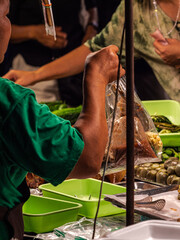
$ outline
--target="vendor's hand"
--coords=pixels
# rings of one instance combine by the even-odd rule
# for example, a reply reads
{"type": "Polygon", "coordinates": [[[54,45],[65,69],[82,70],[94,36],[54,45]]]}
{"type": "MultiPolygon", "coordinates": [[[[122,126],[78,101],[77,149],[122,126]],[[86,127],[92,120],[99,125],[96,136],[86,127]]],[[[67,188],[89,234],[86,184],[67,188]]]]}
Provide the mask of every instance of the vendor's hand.
{"type": "MultiPolygon", "coordinates": [[[[117,52],[119,51],[118,47],[114,45],[110,45],[110,46],[104,48],[94,53],[89,54],[86,60],[86,72],[87,74],[96,75],[96,78],[99,82],[101,79],[105,80],[105,84],[107,84],[117,79],[118,64],[119,62],[117,52]]],[[[125,74],[125,70],[124,70],[121,65],[120,72],[120,76],[122,76],[125,74]]]]}
{"type": "Polygon", "coordinates": [[[45,27],[44,25],[37,25],[33,26],[33,38],[43,45],[50,48],[55,49],[60,49],[66,47],[68,41],[67,40],[67,35],[66,33],[62,31],[62,27],[55,27],[56,31],[56,40],[55,42],[54,37],[46,34],[45,27]]]}
{"type": "Polygon", "coordinates": [[[180,64],[180,40],[174,39],[167,39],[165,40],[169,43],[166,45],[164,45],[160,43],[160,42],[156,40],[153,44],[155,48],[156,53],[161,57],[166,64],[173,66],[177,68],[179,68],[180,64]]]}
{"type": "Polygon", "coordinates": [[[35,83],[35,71],[27,71],[15,70],[11,70],[3,76],[3,78],[7,78],[7,79],[11,80],[20,85],[25,86],[31,85],[35,83]]]}

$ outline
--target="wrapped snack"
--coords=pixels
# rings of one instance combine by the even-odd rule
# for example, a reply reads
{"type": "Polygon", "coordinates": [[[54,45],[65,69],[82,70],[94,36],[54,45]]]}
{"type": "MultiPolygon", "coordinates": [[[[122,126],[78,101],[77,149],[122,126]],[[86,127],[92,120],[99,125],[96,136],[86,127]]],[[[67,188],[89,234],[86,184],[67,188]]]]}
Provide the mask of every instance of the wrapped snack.
{"type": "MultiPolygon", "coordinates": [[[[137,165],[146,162],[157,162],[161,161],[162,146],[162,142],[151,118],[144,108],[141,102],[136,93],[134,93],[134,160],[134,164],[137,165]]],[[[116,114],[115,118],[112,138],[109,150],[109,156],[106,174],[110,172],[118,172],[126,168],[126,128],[129,126],[126,126],[126,78],[124,77],[120,79],[118,91],[119,91],[118,98],[116,114]]],[[[106,95],[106,109],[108,126],[110,135],[112,122],[112,117],[114,109],[115,94],[117,86],[115,82],[114,82],[108,85],[106,95]]],[[[105,160],[107,156],[107,148],[106,150],[104,158],[105,160]]]]}
{"type": "Polygon", "coordinates": [[[46,34],[49,35],[54,36],[54,40],[56,40],[56,34],[53,15],[52,9],[52,5],[50,0],[42,0],[43,13],[45,22],[45,26],[46,34]]]}

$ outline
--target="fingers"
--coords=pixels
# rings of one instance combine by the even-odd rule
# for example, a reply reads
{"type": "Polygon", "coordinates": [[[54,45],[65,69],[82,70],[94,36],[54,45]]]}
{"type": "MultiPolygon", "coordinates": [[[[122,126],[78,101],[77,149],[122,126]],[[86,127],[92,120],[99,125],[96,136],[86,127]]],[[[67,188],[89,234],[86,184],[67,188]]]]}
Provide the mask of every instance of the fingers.
{"type": "Polygon", "coordinates": [[[17,78],[16,73],[15,75],[14,70],[12,70],[10,71],[3,76],[3,78],[5,78],[11,80],[15,82],[17,78]]]}
{"type": "MultiPolygon", "coordinates": [[[[111,82],[117,79],[117,77],[118,65],[119,61],[117,53],[118,53],[119,49],[118,47],[114,45],[110,45],[110,46],[104,48],[96,52],[89,55],[87,60],[86,62],[88,66],[91,66],[90,69],[103,77],[106,82],[106,83],[111,82]]],[[[125,73],[124,68],[123,70],[121,66],[120,73],[120,74],[122,77],[125,73]]]]}
{"type": "Polygon", "coordinates": [[[155,52],[159,55],[161,55],[161,52],[157,49],[155,49],[155,52]]]}

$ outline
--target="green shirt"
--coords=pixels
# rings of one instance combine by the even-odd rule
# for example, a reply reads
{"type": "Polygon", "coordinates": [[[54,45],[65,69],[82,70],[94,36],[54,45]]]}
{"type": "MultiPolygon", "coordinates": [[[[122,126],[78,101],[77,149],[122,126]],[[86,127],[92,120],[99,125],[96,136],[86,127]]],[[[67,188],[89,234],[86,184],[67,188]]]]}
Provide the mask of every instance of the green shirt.
{"type": "MultiPolygon", "coordinates": [[[[6,206],[10,208],[14,207],[19,201],[21,195],[17,188],[25,178],[27,172],[32,172],[42,177],[54,185],[60,184],[69,174],[77,162],[83,150],[84,144],[81,134],[74,128],[72,128],[70,122],[58,117],[50,112],[49,108],[45,105],[37,103],[34,93],[32,90],[22,87],[6,79],[0,78],[0,177],[0,206],[6,206]]],[[[1,223],[0,226],[0,235],[2,235],[1,228],[1,223]]]]}
{"type": "Polygon", "coordinates": [[[61,183],[69,174],[77,162],[83,149],[84,145],[81,134],[76,129],[71,127],[70,122],[60,118],[50,112],[48,106],[37,103],[34,93],[30,89],[24,88],[8,80],[0,78],[1,93],[0,94],[0,161],[1,165],[0,172],[1,177],[0,186],[0,205],[2,206],[13,207],[18,200],[19,194],[16,189],[21,183],[27,172],[32,172],[40,176],[55,185],[61,183]]]}
{"type": "MultiPolygon", "coordinates": [[[[161,85],[172,99],[180,101],[180,70],[176,69],[175,67],[169,66],[163,62],[159,55],[155,51],[153,45],[154,39],[149,35],[152,33],[158,28],[158,26],[153,7],[149,7],[148,4],[149,1],[133,0],[133,25],[134,47],[134,54],[135,58],[143,58],[151,67],[156,77],[161,85]]],[[[124,22],[125,14],[124,0],[120,4],[116,11],[113,15],[111,20],[105,28],[97,35],[92,39],[86,42],[85,45],[89,47],[91,51],[96,51],[102,48],[112,44],[120,46],[121,39],[123,26],[124,22]]],[[[172,29],[173,25],[172,19],[164,13],[158,5],[158,14],[162,32],[164,35],[172,29]]],[[[178,31],[175,28],[169,36],[171,38],[180,39],[178,31]]],[[[122,55],[122,65],[125,66],[125,43],[124,43],[122,55]]]]}

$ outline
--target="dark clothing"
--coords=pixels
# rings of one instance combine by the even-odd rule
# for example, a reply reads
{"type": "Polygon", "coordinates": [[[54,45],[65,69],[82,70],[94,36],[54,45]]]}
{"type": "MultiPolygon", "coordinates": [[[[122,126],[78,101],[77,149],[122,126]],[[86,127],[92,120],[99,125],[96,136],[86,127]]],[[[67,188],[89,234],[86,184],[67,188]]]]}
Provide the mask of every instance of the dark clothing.
{"type": "MultiPolygon", "coordinates": [[[[36,41],[28,41],[13,45],[17,47],[14,50],[13,54],[21,53],[25,60],[27,64],[34,66],[41,66],[45,64],[58,57],[62,56],[73,49],[79,46],[81,43],[82,38],[84,34],[83,28],[79,21],[79,13],[81,9],[81,0],[54,0],[52,5],[54,20],[56,26],[61,26],[63,31],[67,33],[68,39],[68,45],[63,49],[57,50],[53,50],[42,45],[36,41]]],[[[21,25],[33,25],[44,24],[44,20],[41,2],[40,0],[11,0],[9,17],[12,24],[21,25]]],[[[95,6],[94,0],[85,0],[86,5],[87,9],[95,6]]]]}
{"type": "MultiPolygon", "coordinates": [[[[84,30],[80,23],[79,18],[79,14],[81,10],[81,0],[53,0],[52,5],[55,26],[61,26],[63,32],[67,33],[68,43],[66,47],[62,49],[58,49],[54,50],[44,46],[35,40],[31,40],[20,43],[15,44],[11,44],[12,50],[12,58],[14,58],[17,54],[21,54],[25,60],[27,64],[34,66],[41,66],[52,61],[62,56],[81,45],[82,40],[84,35],[84,30]]],[[[44,24],[44,20],[41,2],[41,0],[11,0],[9,17],[12,24],[19,25],[33,25],[44,24]]],[[[62,100],[66,101],[66,103],[70,105],[75,106],[82,104],[82,78],[83,74],[80,74],[66,78],[60,79],[58,81],[60,96],[62,100]]],[[[87,10],[91,8],[96,7],[96,0],[85,0],[85,5],[87,10]]]]}
{"type": "Polygon", "coordinates": [[[119,4],[120,4],[121,0],[96,0],[97,2],[98,11],[99,23],[99,31],[101,31],[111,19],[112,14],[114,13],[119,4]]]}
{"type": "Polygon", "coordinates": [[[134,65],[134,78],[135,88],[138,95],[141,100],[156,100],[171,99],[165,91],[157,80],[156,77],[153,72],[152,69],[145,60],[141,59],[137,59],[139,60],[135,60],[134,65]]]}

